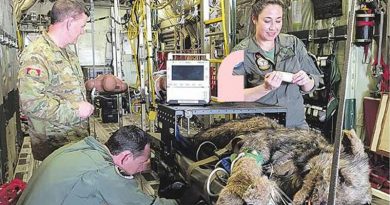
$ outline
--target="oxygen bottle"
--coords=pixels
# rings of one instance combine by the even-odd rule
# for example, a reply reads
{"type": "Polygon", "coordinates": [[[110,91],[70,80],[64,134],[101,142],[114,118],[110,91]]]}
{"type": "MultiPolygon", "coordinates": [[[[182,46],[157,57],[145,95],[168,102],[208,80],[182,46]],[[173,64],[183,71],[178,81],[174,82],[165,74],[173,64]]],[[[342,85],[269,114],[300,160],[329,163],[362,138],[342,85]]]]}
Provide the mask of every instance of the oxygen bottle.
{"type": "Polygon", "coordinates": [[[355,44],[359,46],[363,46],[368,44],[371,43],[373,38],[374,32],[375,20],[374,22],[375,15],[373,11],[365,5],[362,5],[360,9],[355,11],[356,15],[355,42],[355,44]]]}

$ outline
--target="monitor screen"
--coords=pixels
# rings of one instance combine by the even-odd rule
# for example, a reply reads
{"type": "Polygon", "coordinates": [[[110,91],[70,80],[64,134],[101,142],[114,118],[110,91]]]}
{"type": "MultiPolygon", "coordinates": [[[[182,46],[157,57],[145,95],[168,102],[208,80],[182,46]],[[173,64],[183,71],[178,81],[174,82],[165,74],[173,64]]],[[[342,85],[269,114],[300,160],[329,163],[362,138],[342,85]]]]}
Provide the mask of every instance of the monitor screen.
{"type": "Polygon", "coordinates": [[[204,66],[202,65],[172,65],[172,80],[179,80],[198,81],[203,81],[204,79],[204,66]]]}

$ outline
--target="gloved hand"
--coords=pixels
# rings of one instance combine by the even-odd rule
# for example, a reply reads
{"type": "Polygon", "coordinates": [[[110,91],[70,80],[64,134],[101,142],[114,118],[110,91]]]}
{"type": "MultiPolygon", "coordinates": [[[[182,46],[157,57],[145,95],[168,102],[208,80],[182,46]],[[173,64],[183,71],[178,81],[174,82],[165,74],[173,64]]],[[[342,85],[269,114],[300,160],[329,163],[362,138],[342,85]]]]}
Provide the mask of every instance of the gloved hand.
{"type": "Polygon", "coordinates": [[[80,102],[79,105],[78,114],[81,119],[87,119],[91,114],[92,116],[92,114],[94,110],[94,106],[88,102],[84,101],[80,102]]]}

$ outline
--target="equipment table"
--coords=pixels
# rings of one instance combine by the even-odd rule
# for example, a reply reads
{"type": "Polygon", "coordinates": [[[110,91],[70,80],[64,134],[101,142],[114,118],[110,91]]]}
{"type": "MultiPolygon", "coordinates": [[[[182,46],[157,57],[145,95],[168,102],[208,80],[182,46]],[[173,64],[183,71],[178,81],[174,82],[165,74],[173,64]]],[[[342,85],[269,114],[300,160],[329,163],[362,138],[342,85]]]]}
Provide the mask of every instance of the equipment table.
{"type": "Polygon", "coordinates": [[[172,105],[160,104],[158,107],[158,124],[161,131],[161,138],[163,145],[164,152],[163,153],[169,156],[173,154],[172,145],[177,129],[178,118],[183,117],[187,118],[187,131],[189,132],[190,119],[195,115],[203,115],[226,114],[252,114],[261,113],[265,114],[270,113],[281,113],[285,115],[287,108],[279,106],[271,105],[267,105],[259,103],[253,102],[227,102],[223,103],[212,103],[208,105],[199,105],[195,106],[183,105],[172,105]]]}

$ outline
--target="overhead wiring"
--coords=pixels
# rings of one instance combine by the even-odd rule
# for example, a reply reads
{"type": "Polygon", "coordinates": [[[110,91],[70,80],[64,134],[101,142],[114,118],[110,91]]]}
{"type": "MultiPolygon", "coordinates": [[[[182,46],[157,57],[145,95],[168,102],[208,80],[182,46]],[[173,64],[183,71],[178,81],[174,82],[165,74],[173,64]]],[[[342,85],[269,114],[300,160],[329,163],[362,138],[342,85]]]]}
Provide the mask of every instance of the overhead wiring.
{"type": "MultiPolygon", "coordinates": [[[[112,16],[103,16],[105,17],[101,17],[94,19],[93,22],[95,22],[107,19],[113,20],[116,24],[120,25],[124,25],[128,24],[128,23],[130,19],[126,19],[126,21],[124,22],[120,22],[117,20],[112,16]]],[[[92,21],[92,20],[88,20],[87,23],[91,23],[92,21]]]]}
{"type": "Polygon", "coordinates": [[[162,4],[158,4],[152,3],[149,5],[151,9],[163,9],[167,6],[172,4],[171,3],[174,1],[172,0],[168,0],[167,2],[162,4]]]}
{"type": "Polygon", "coordinates": [[[139,0],[141,1],[133,1],[136,2],[132,5],[131,12],[129,18],[127,30],[127,33],[129,41],[130,46],[132,51],[134,63],[136,68],[137,72],[136,86],[139,87],[140,85],[140,72],[138,58],[137,59],[138,53],[138,49],[139,41],[138,37],[139,31],[139,22],[143,21],[145,17],[143,0],[139,0]]]}

